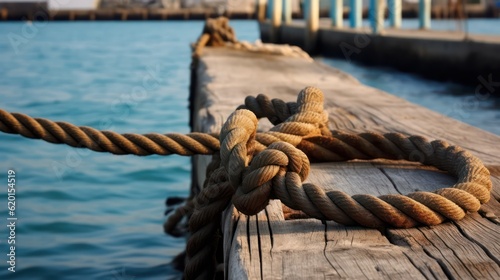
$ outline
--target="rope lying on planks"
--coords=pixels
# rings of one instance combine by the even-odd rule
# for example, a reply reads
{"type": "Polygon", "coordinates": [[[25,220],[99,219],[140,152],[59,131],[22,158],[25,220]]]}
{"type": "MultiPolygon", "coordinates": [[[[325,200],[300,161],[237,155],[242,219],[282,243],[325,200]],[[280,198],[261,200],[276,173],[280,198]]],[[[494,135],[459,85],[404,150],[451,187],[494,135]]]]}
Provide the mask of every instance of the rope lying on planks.
{"type": "Polygon", "coordinates": [[[313,61],[313,59],[305,52],[300,48],[296,46],[267,44],[259,43],[251,43],[237,40],[234,30],[229,24],[229,19],[223,16],[216,18],[210,18],[206,20],[202,32],[197,41],[192,47],[192,57],[196,59],[200,57],[203,51],[206,46],[217,47],[226,46],[234,49],[243,50],[250,52],[255,52],[289,56],[292,57],[301,57],[313,61]]]}
{"type": "MultiPolygon", "coordinates": [[[[312,217],[324,220],[332,220],[345,225],[360,225],[373,228],[393,227],[406,228],[421,225],[436,225],[446,220],[460,220],[469,212],[479,211],[480,205],[490,199],[491,183],[489,172],[479,159],[463,149],[439,140],[429,141],[419,136],[407,136],[396,133],[379,134],[375,133],[352,134],[328,130],[328,116],[323,107],[323,94],[319,89],[308,87],[300,91],[297,102],[286,103],[277,99],[270,100],[265,96],[249,97],[228,119],[221,130],[218,142],[215,135],[202,133],[178,134],[121,134],[42,119],[35,119],[22,114],[10,113],[0,110],[0,130],[7,133],[15,133],[31,138],[38,138],[53,143],[62,143],[101,152],[144,155],[155,154],[167,155],[175,153],[183,155],[202,154],[214,154],[212,162],[209,166],[204,187],[192,203],[195,207],[188,223],[191,235],[187,245],[187,262],[185,273],[187,279],[210,278],[215,272],[215,253],[221,213],[231,202],[244,214],[253,215],[265,208],[271,198],[277,198],[290,208],[302,211],[312,217]],[[373,159],[377,158],[398,159],[421,162],[447,172],[459,179],[455,185],[432,192],[417,192],[406,195],[384,195],[377,197],[365,194],[350,196],[340,191],[325,192],[321,187],[303,181],[307,178],[310,166],[309,160],[336,161],[355,159],[373,159]],[[258,118],[266,117],[275,125],[270,131],[257,133],[258,118]]],[[[190,205],[184,211],[189,212],[190,205]]]]}
{"type": "Polygon", "coordinates": [[[234,30],[229,24],[228,18],[224,17],[219,17],[217,18],[210,18],[206,20],[202,33],[195,44],[193,50],[193,57],[200,57],[205,46],[225,46],[226,42],[237,43],[237,41],[234,30]]]}
{"type": "Polygon", "coordinates": [[[488,171],[477,158],[460,148],[438,140],[430,142],[419,136],[404,136],[400,134],[380,134],[368,133],[357,135],[335,132],[329,135],[323,105],[323,95],[319,89],[305,88],[299,95],[297,103],[284,106],[282,101],[274,100],[270,102],[265,97],[247,98],[244,106],[252,111],[241,109],[234,112],[225,123],[220,134],[221,145],[220,156],[213,161],[203,188],[195,200],[195,210],[189,221],[191,236],[187,245],[187,263],[185,269],[186,279],[210,279],[214,273],[216,243],[221,213],[231,201],[238,210],[248,215],[253,215],[265,208],[271,198],[277,198],[290,208],[301,210],[309,216],[324,220],[332,220],[344,224],[379,228],[388,226],[405,228],[421,225],[437,225],[446,219],[457,220],[463,218],[466,211],[478,211],[480,204],[489,201],[491,185],[488,171]],[[396,158],[410,160],[417,154],[424,164],[432,165],[457,177],[458,181],[455,185],[432,192],[418,192],[407,195],[385,195],[378,197],[360,194],[351,197],[341,191],[326,191],[314,184],[302,183],[307,177],[309,170],[308,152],[325,155],[324,160],[330,155],[335,159],[376,158],[396,158]],[[268,141],[258,140],[269,147],[256,154],[257,116],[266,117],[276,126],[270,130],[284,137],[268,141]],[[325,153],[325,146],[335,147],[330,154],[325,153]],[[321,139],[313,142],[301,141],[305,136],[307,140],[321,139]],[[306,150],[296,149],[297,144],[306,150]],[[288,117],[288,112],[295,112],[288,117]]]}

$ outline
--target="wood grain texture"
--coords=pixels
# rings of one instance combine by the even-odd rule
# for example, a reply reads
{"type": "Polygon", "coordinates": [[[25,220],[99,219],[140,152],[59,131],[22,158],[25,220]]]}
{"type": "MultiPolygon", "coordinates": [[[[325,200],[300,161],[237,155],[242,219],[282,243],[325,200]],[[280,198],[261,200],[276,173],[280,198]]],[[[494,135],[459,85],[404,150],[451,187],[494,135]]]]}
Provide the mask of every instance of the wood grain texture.
{"type": "MultiPolygon", "coordinates": [[[[500,172],[496,169],[500,164],[500,151],[497,147],[500,137],[449,118],[373,88],[362,85],[349,75],[327,66],[297,58],[247,53],[233,50],[207,48],[197,67],[193,105],[194,131],[218,132],[227,117],[249,95],[266,94],[271,98],[280,98],[286,101],[295,101],[299,90],[309,85],[319,87],[325,94],[325,105],[330,115],[330,128],[354,132],[372,131],[417,134],[433,139],[441,139],[468,149],[492,169],[493,199],[481,209],[481,214],[473,214],[458,222],[450,222],[437,226],[402,230],[388,229],[384,231],[345,226],[313,219],[284,220],[280,201],[272,201],[266,209],[251,217],[236,213],[232,205],[226,212],[222,225],[224,229],[225,275],[227,279],[480,279],[500,279],[500,224],[493,218],[500,213],[500,172]]],[[[327,190],[336,189],[352,194],[365,193],[376,195],[432,190],[454,184],[454,178],[433,168],[407,162],[376,160],[313,164],[308,181],[321,185],[327,190]]],[[[209,160],[205,155],[196,158],[197,176],[200,186],[204,179],[204,170],[209,160]]],[[[271,125],[263,120],[261,129],[266,130],[271,125]]]]}

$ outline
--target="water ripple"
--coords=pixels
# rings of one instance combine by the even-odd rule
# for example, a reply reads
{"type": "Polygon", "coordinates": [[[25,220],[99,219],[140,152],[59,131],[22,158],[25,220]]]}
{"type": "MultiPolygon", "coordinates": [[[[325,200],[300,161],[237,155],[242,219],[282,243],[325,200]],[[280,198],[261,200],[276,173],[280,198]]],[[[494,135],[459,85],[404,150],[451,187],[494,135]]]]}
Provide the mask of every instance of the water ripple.
{"type": "MultiPolygon", "coordinates": [[[[160,157],[117,156],[89,152],[60,145],[54,145],[10,135],[0,134],[0,171],[15,168],[17,175],[18,222],[17,235],[19,241],[16,279],[116,279],[124,274],[139,279],[177,279],[181,276],[167,263],[183,249],[184,241],[164,235],[162,227],[165,198],[170,195],[187,196],[189,191],[190,161],[185,157],[160,157]]],[[[0,107],[10,111],[112,131],[143,133],[188,132],[188,96],[190,52],[189,43],[196,41],[203,23],[195,22],[50,22],[15,53],[6,36],[0,36],[0,107]],[[143,88],[143,80],[153,74],[157,83],[142,98],[133,98],[134,91],[143,88]]],[[[19,33],[23,26],[23,22],[13,23],[0,24],[0,34],[19,33]]],[[[8,279],[7,270],[1,270],[0,279],[8,279]]],[[[5,208],[0,208],[0,216],[5,218],[8,214],[5,208]]],[[[253,32],[257,36],[256,24],[252,24],[253,32]]],[[[5,198],[5,189],[1,188],[0,195],[5,198]]]]}

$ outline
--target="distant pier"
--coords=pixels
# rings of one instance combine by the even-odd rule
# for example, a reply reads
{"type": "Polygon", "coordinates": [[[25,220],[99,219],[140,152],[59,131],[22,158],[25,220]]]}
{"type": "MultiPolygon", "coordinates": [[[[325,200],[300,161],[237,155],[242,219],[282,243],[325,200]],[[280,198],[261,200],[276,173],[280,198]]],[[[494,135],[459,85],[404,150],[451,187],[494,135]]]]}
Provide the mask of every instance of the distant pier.
{"type": "MultiPolygon", "coordinates": [[[[402,11],[394,5],[389,5],[389,28],[385,28],[384,6],[380,6],[383,1],[373,0],[370,10],[371,27],[362,26],[362,12],[361,7],[353,6],[349,15],[349,27],[343,26],[343,10],[338,11],[333,4],[330,17],[319,19],[319,0],[305,0],[306,7],[303,21],[295,21],[287,20],[286,10],[280,3],[274,5],[268,15],[268,19],[261,21],[260,26],[261,39],[265,42],[269,42],[296,45],[301,47],[310,53],[336,57],[350,61],[358,61],[372,65],[391,66],[404,71],[415,72],[427,77],[442,80],[451,80],[466,84],[479,85],[486,80],[500,80],[500,36],[493,36],[469,34],[462,32],[432,30],[431,23],[430,0],[421,0],[423,12],[419,16],[419,30],[400,29],[402,11]]],[[[332,0],[333,3],[342,1],[338,0],[332,0]]]]}
{"type": "MultiPolygon", "coordinates": [[[[48,10],[42,7],[36,9],[27,11],[12,11],[5,8],[0,10],[0,20],[5,21],[24,21],[28,20],[35,21],[70,21],[79,20],[84,21],[103,20],[105,21],[114,20],[197,20],[215,17],[220,15],[218,11],[206,9],[145,9],[103,9],[81,10],[48,10]]],[[[255,12],[223,12],[224,15],[232,19],[256,19],[255,12]]]]}

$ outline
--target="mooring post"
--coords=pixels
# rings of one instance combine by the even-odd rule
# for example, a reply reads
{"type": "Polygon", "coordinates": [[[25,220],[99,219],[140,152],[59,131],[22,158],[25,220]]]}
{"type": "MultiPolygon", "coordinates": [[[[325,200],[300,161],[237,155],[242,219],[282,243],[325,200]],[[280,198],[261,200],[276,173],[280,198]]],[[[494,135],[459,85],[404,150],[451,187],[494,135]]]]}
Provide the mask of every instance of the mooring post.
{"type": "Polygon", "coordinates": [[[266,0],[256,0],[257,4],[257,18],[259,22],[261,22],[265,21],[266,17],[266,0]]]}
{"type": "Polygon", "coordinates": [[[341,28],[343,25],[343,0],[331,0],[330,9],[330,17],[332,21],[332,25],[335,27],[341,28]]]}
{"type": "Polygon", "coordinates": [[[400,28],[401,26],[402,12],[402,0],[388,0],[389,2],[389,16],[390,26],[394,28],[400,28]]]}
{"type": "Polygon", "coordinates": [[[282,19],[282,1],[280,0],[273,0],[271,1],[272,5],[272,9],[271,7],[272,12],[271,23],[272,27],[272,31],[271,42],[274,43],[278,43],[278,39],[279,31],[281,25],[282,19]]]}
{"type": "Polygon", "coordinates": [[[373,33],[377,34],[381,33],[384,27],[384,20],[385,4],[385,0],[370,0],[369,14],[373,33]]]}
{"type": "Polygon", "coordinates": [[[273,1],[275,0],[267,0],[266,17],[266,19],[272,19],[273,9],[273,1]]]}
{"type": "Polygon", "coordinates": [[[431,0],[420,0],[419,3],[419,25],[420,29],[430,29],[431,25],[431,0]]]}
{"type": "Polygon", "coordinates": [[[319,26],[319,0],[305,0],[305,8],[306,14],[305,12],[306,27],[305,46],[305,50],[310,53],[315,52],[317,44],[317,34],[319,26]]]}
{"type": "Polygon", "coordinates": [[[361,27],[362,23],[362,0],[350,0],[350,16],[349,14],[350,20],[350,27],[353,28],[357,28],[361,27]]]}
{"type": "Polygon", "coordinates": [[[0,12],[2,20],[7,20],[8,16],[8,9],[4,7],[0,10],[0,12]]]}
{"type": "Polygon", "coordinates": [[[292,0],[282,0],[283,10],[283,18],[282,18],[284,23],[287,24],[291,23],[292,19],[292,0]]]}

